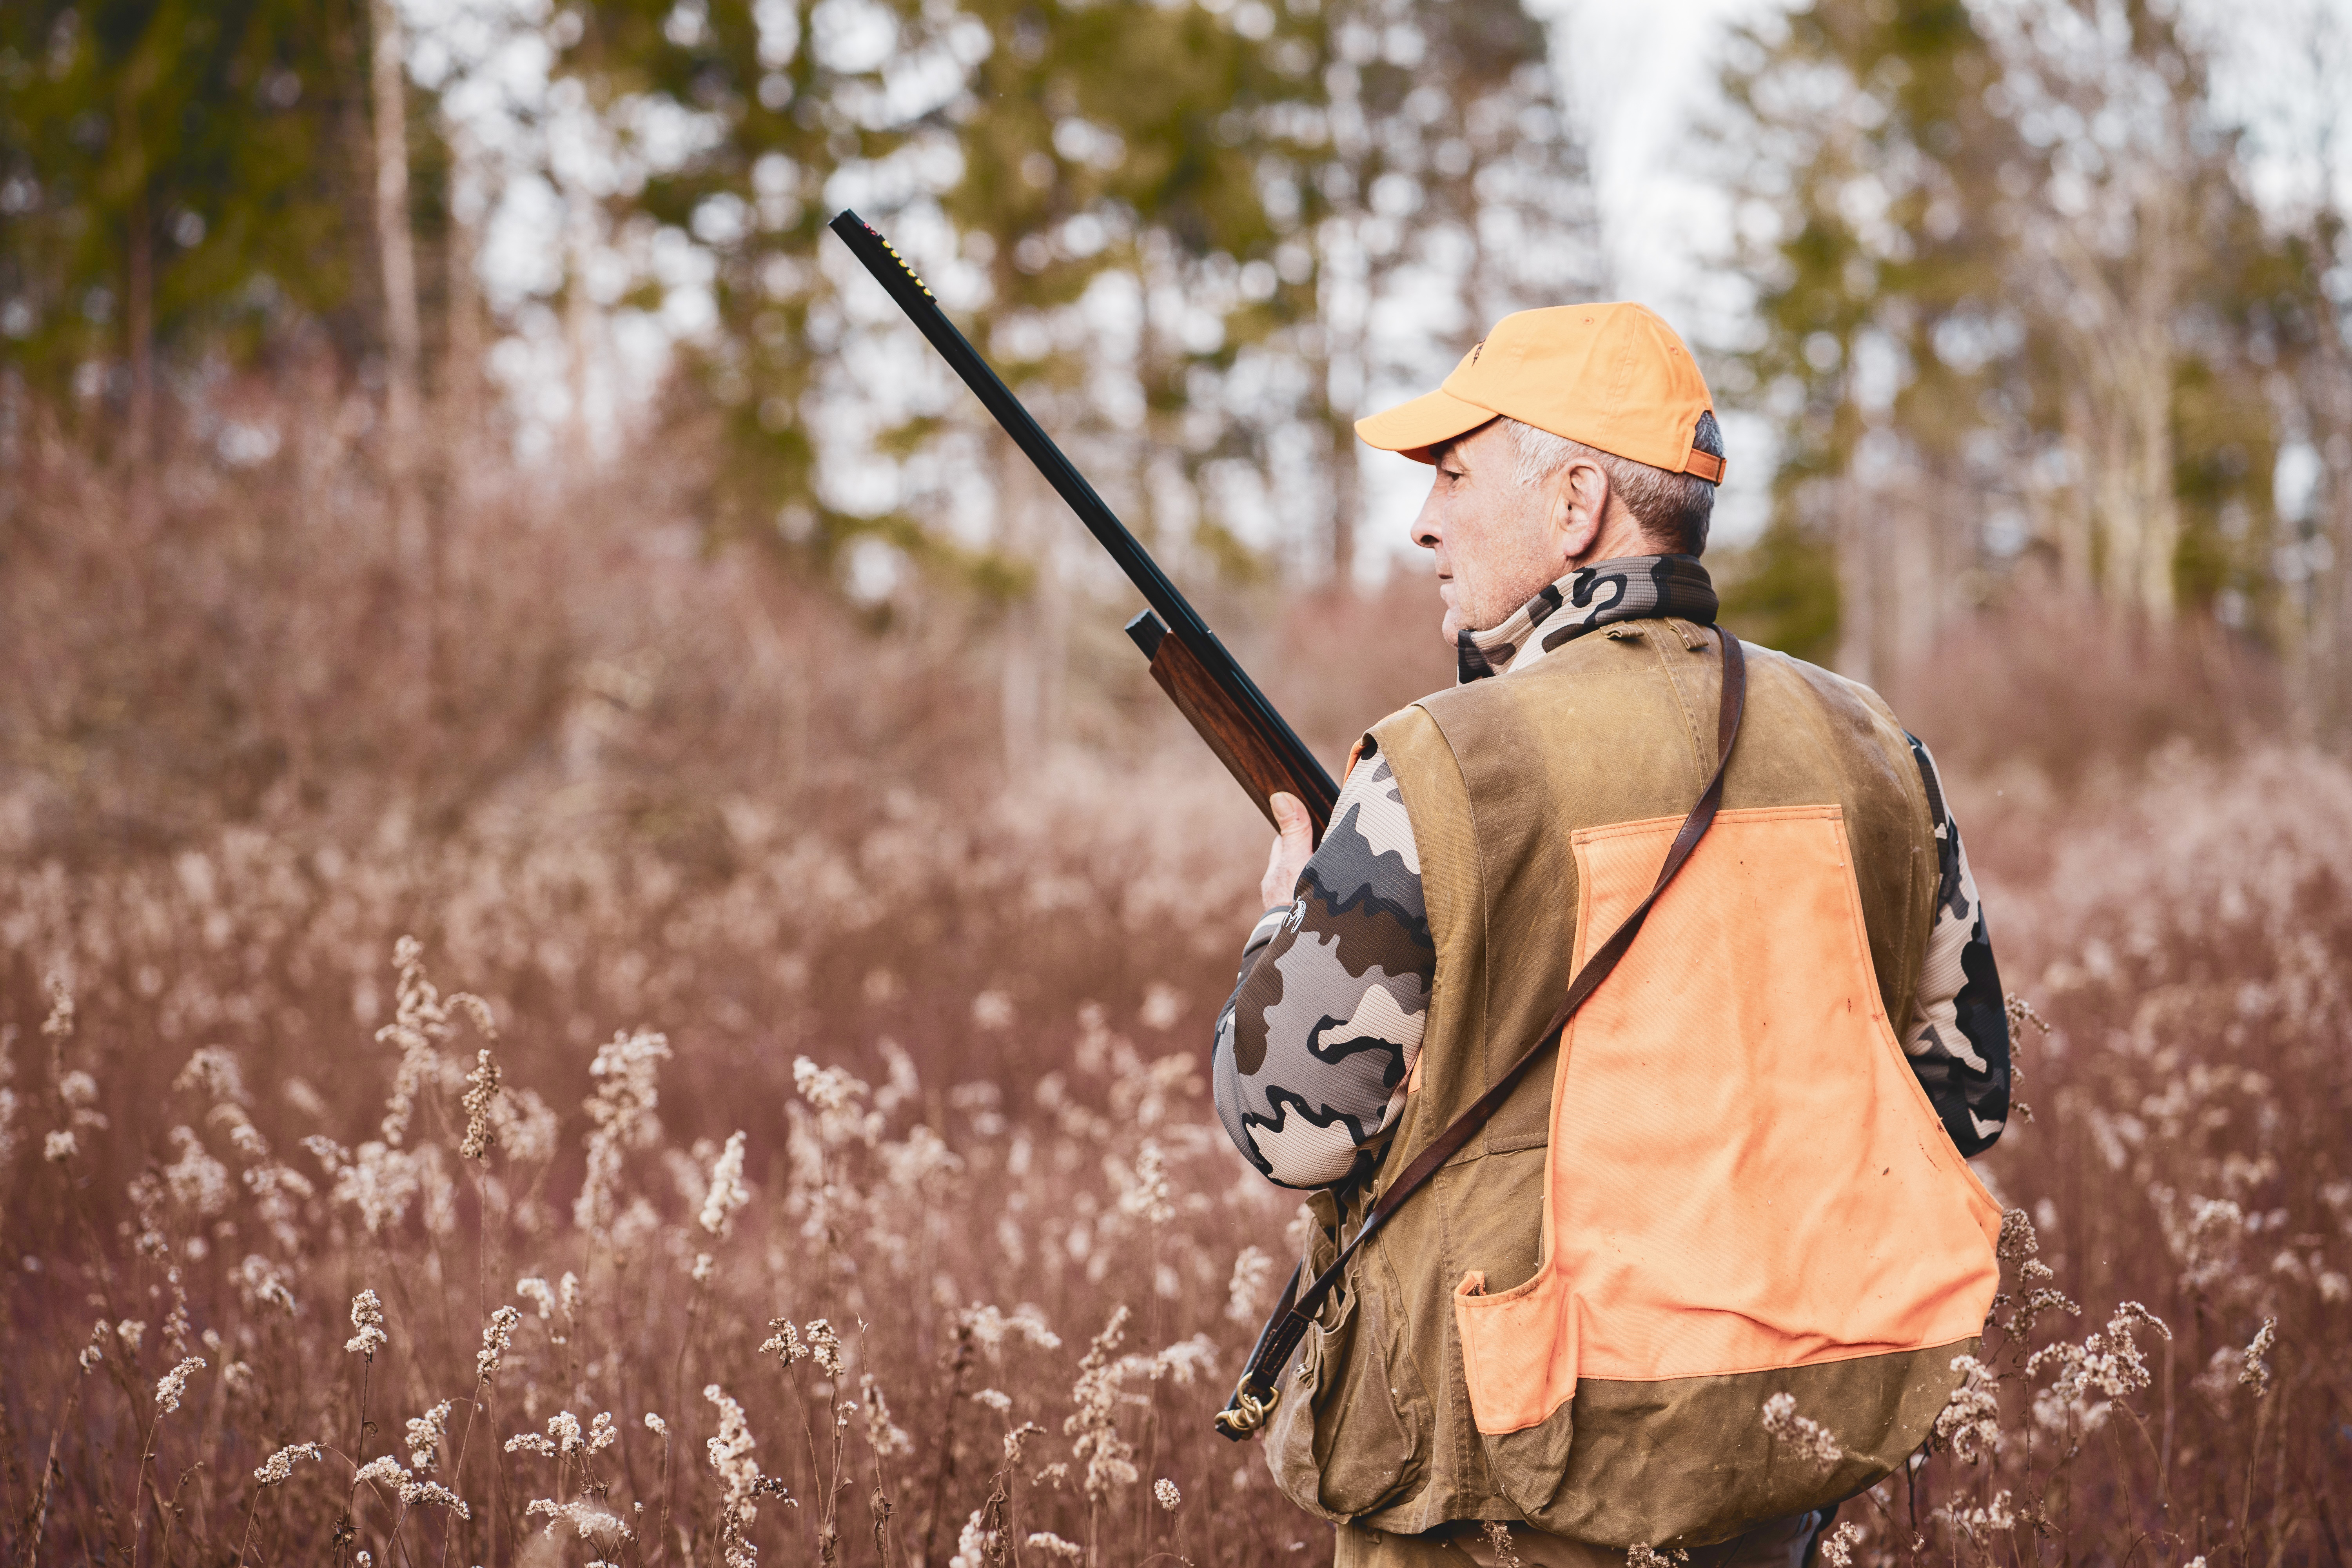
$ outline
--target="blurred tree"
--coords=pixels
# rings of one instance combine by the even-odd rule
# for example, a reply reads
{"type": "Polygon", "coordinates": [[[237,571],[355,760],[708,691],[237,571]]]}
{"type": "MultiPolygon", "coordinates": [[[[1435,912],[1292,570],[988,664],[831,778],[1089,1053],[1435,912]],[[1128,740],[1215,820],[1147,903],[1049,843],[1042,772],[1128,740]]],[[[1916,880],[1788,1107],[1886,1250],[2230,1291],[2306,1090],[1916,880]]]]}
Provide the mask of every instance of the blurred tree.
{"type": "Polygon", "coordinates": [[[1433,368],[1423,360],[1429,340],[1459,355],[1491,321],[1510,310],[1586,297],[1600,285],[1598,226],[1587,164],[1549,59],[1549,35],[1519,0],[1339,0],[1326,6],[1294,6],[1318,17],[1312,73],[1328,94],[1315,138],[1300,155],[1270,169],[1290,231],[1311,248],[1313,282],[1300,348],[1314,374],[1305,413],[1318,435],[1330,576],[1344,590],[1355,572],[1360,450],[1351,426],[1379,386],[1416,386],[1433,368]]]}
{"type": "MultiPolygon", "coordinates": [[[[1592,271],[1590,192],[1545,60],[1545,35],[1516,0],[1209,0],[1185,6],[992,1],[969,12],[987,22],[989,47],[958,106],[961,177],[943,199],[946,217],[985,272],[981,318],[1013,384],[1055,398],[1062,428],[1118,427],[1135,519],[1181,570],[1248,570],[1231,508],[1237,491],[1276,514],[1290,560],[1347,585],[1353,569],[1359,450],[1351,429],[1375,373],[1433,338],[1462,347],[1488,317],[1592,271]],[[1131,317],[1132,347],[1085,328],[1048,330],[1104,285],[1131,317]]],[[[1062,613],[1050,588],[1054,557],[1010,515],[998,538],[1010,555],[1048,574],[1035,616],[1015,616],[1014,652],[1036,641],[1050,685],[1062,613]]],[[[998,510],[1059,511],[1017,464],[999,465],[998,510]]],[[[1033,731],[1019,658],[1008,665],[1008,744],[1033,731]]]]}
{"type": "MultiPolygon", "coordinates": [[[[983,0],[963,13],[982,26],[965,92],[948,110],[959,128],[960,177],[941,194],[941,211],[979,282],[966,317],[1003,375],[1088,464],[1173,569],[1244,561],[1214,473],[1222,464],[1265,469],[1274,416],[1234,398],[1236,368],[1263,351],[1300,301],[1284,300],[1272,256],[1282,233],[1261,183],[1260,163],[1292,152],[1320,96],[1302,18],[1253,0],[1222,6],[983,0]]],[[[1067,637],[1067,584],[1097,575],[1094,562],[1063,561],[1075,541],[1057,500],[1002,436],[984,434],[995,552],[1012,569],[1002,676],[1006,756],[1031,757],[1053,728],[1067,637]]],[[[971,425],[973,411],[957,392],[950,427],[971,425]]],[[[952,497],[939,495],[934,516],[956,510],[952,497]]]]}
{"type": "Polygon", "coordinates": [[[2004,97],[2031,153],[2032,181],[2014,219],[2021,242],[2011,284],[2053,348],[2036,412],[2084,481],[2056,537],[2070,576],[2164,622],[2184,600],[2242,622],[2247,603],[2268,600],[2275,416],[2266,398],[2268,314],[2287,276],[2248,194],[2235,131],[2221,122],[2211,101],[2209,62],[2170,9],[2136,3],[2103,8],[2046,3],[2003,16],[2004,97]]]}
{"type": "Polygon", "coordinates": [[[399,525],[404,535],[421,533],[414,472],[420,416],[421,333],[412,209],[404,30],[395,0],[366,0],[369,24],[371,137],[374,233],[383,304],[387,444],[399,525]]]}
{"type": "Polygon", "coordinates": [[[2281,412],[2282,456],[2274,563],[2278,623],[2284,641],[2292,696],[2311,730],[2341,746],[2352,731],[2352,224],[2347,224],[2344,83],[2352,79],[2352,19],[2322,0],[2264,11],[2237,39],[2265,89],[2252,107],[2248,132],[2273,174],[2289,170],[2295,183],[2273,191],[2265,216],[2282,236],[2276,292],[2268,300],[2266,345],[2275,351],[2280,373],[2268,385],[2281,412]]]}
{"type": "Polygon", "coordinates": [[[148,454],[155,433],[159,355],[255,351],[289,312],[326,321],[348,355],[381,342],[371,223],[351,202],[366,156],[366,17],[353,0],[26,0],[0,9],[0,326],[11,360],[37,388],[54,395],[72,387],[88,404],[120,415],[118,452],[137,460],[148,454]]]}
{"type": "Polygon", "coordinates": [[[2205,63],[2172,16],[2135,1],[2045,0],[1988,9],[1936,0],[1829,0],[1746,37],[1726,82],[1737,111],[1724,145],[1747,151],[1742,232],[1758,273],[1763,336],[1738,366],[1745,395],[1776,415],[1785,440],[1772,525],[1756,554],[1758,592],[1817,642],[1833,617],[1841,668],[1885,684],[1926,655],[1938,626],[2025,559],[2161,622],[2183,601],[2258,621],[2268,600],[2274,415],[2263,389],[2273,319],[2293,282],[2247,195],[2234,139],[2212,110],[2205,63]],[[1834,617],[1826,579],[1805,605],[1791,600],[1790,565],[1819,548],[1832,544],[1839,568],[1834,617]]]}
{"type": "Polygon", "coordinates": [[[1998,399],[2021,328],[2003,298],[2003,259],[2014,243],[2003,227],[2002,170],[2014,167],[2021,143],[1985,98],[2000,68],[1960,0],[1892,5],[1832,0],[1741,36],[1724,85],[1736,112],[1719,144],[1737,168],[1741,234],[1758,279],[1760,340],[1734,367],[1727,387],[1775,415],[1783,446],[1771,519],[1748,582],[1732,585],[1726,608],[1765,639],[1875,680],[1917,652],[1962,595],[1984,549],[1982,534],[2003,477],[1978,444],[1989,399],[1998,399]]]}
{"type": "MultiPolygon", "coordinates": [[[[909,124],[938,106],[940,89],[910,84],[919,102],[893,100],[889,89],[946,64],[950,89],[961,77],[955,63],[905,46],[900,13],[874,0],[594,0],[565,14],[580,22],[562,43],[562,70],[587,87],[593,107],[643,163],[602,205],[601,222],[635,230],[646,247],[699,247],[712,258],[716,323],[683,344],[686,404],[717,412],[727,434],[726,460],[710,499],[717,534],[808,545],[827,559],[860,521],[827,503],[817,484],[818,439],[808,408],[845,327],[818,259],[829,180],[845,166],[887,159],[906,145],[909,124]]],[[[586,243],[574,242],[566,300],[589,308],[586,243]]],[[[575,206],[597,198],[575,186],[564,193],[575,206]]]]}
{"type": "Polygon", "coordinates": [[[1356,452],[1349,430],[1373,367],[1432,334],[1466,342],[1485,318],[1372,324],[1372,305],[1462,291],[1479,311],[1510,308],[1531,285],[1591,275],[1591,220],[1580,163],[1544,62],[1545,36],[1516,0],[1207,0],[1181,5],[982,0],[968,5],[603,0],[564,57],[611,123],[684,125],[691,149],[614,206],[694,237],[718,258],[718,324],[692,351],[698,397],[724,411],[733,453],[715,504],[727,527],[834,556],[862,536],[949,567],[1005,607],[1007,751],[1022,755],[1048,725],[1062,653],[1058,505],[939,376],[898,382],[895,426],[865,435],[894,473],[885,503],[853,506],[824,489],[817,456],[855,447],[836,427],[874,378],[839,379],[845,354],[882,363],[902,332],[865,333],[831,294],[820,227],[830,205],[854,198],[924,266],[973,336],[1180,572],[1250,571],[1233,508],[1278,511],[1288,536],[1317,531],[1343,577],[1351,562],[1356,452]]]}

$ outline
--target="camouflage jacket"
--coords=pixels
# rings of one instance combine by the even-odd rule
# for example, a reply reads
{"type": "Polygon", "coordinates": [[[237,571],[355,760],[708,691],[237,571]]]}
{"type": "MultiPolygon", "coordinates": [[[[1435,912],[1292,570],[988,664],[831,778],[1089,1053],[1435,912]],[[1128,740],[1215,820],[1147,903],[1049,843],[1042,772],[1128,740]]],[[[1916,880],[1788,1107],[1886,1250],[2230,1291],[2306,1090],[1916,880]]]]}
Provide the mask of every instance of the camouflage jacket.
{"type": "MultiPolygon", "coordinates": [[[[1436,965],[1412,822],[1389,766],[1368,738],[1339,795],[1327,834],[1299,879],[1293,901],[1267,910],[1247,938],[1236,988],[1216,1024],[1213,1069],[1216,1105],[1228,1135],[1255,1168],[1279,1184],[1307,1189],[1343,1182],[1397,1110],[1421,1045],[1436,965]]],[[[1910,741],[1929,804],[1941,859],[1937,908],[1923,963],[1917,1005],[1901,1037],[1913,1068],[1943,1124],[1964,1156],[1989,1149],[2006,1123],[2011,1049],[2004,1000],[1973,878],[1927,747],[1910,741]]],[[[1459,637],[1459,680],[1490,679],[1526,666],[1576,637],[1612,622],[1670,616],[1711,624],[1717,604],[1704,567],[1692,556],[1656,556],[1602,563],[1560,578],[1497,627],[1459,637]]]]}

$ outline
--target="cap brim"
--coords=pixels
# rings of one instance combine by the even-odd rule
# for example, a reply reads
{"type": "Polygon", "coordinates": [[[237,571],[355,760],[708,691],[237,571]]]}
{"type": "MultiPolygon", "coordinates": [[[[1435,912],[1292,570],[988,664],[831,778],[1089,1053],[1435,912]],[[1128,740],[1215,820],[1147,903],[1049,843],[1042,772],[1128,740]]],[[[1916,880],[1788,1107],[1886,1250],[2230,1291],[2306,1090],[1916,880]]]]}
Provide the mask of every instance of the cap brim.
{"type": "Polygon", "coordinates": [[[1433,462],[1429,449],[1475,429],[1497,416],[1495,411],[1459,398],[1439,389],[1356,422],[1355,429],[1360,438],[1374,447],[1399,452],[1420,462],[1433,462]]]}

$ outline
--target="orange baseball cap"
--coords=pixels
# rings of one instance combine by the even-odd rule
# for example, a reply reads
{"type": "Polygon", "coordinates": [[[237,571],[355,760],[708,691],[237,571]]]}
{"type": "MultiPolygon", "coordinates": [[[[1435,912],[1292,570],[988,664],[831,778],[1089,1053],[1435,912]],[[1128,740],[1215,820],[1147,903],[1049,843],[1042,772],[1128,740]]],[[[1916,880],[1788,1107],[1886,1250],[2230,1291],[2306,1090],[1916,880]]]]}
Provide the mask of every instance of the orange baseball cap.
{"type": "Polygon", "coordinates": [[[1695,361],[1679,336],[1655,313],[1636,302],[1568,305],[1517,312],[1501,319],[1434,391],[1357,422],[1355,430],[1367,444],[1432,463],[1431,448],[1504,416],[1591,447],[1673,473],[1687,473],[1720,484],[1726,460],[1693,447],[1700,415],[1711,412],[1711,397],[1695,361]]]}

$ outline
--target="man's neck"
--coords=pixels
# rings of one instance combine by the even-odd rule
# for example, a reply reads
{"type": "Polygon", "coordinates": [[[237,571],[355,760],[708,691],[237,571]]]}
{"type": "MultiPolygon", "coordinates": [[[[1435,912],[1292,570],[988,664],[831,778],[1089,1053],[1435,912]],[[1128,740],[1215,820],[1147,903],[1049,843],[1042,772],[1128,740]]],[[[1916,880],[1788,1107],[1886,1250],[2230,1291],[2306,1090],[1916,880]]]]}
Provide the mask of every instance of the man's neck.
{"type": "Polygon", "coordinates": [[[1718,605],[1708,574],[1695,556],[1640,554],[1595,562],[1571,569],[1528,600],[1520,609],[1493,628],[1457,636],[1457,679],[1462,684],[1521,668],[1581,634],[1613,622],[1673,616],[1702,624],[1713,624],[1718,605]]]}
{"type": "Polygon", "coordinates": [[[1601,525],[1589,547],[1566,560],[1559,580],[1573,575],[1576,572],[1606,563],[1654,556],[1661,552],[1645,533],[1638,519],[1612,493],[1601,525]]]}

